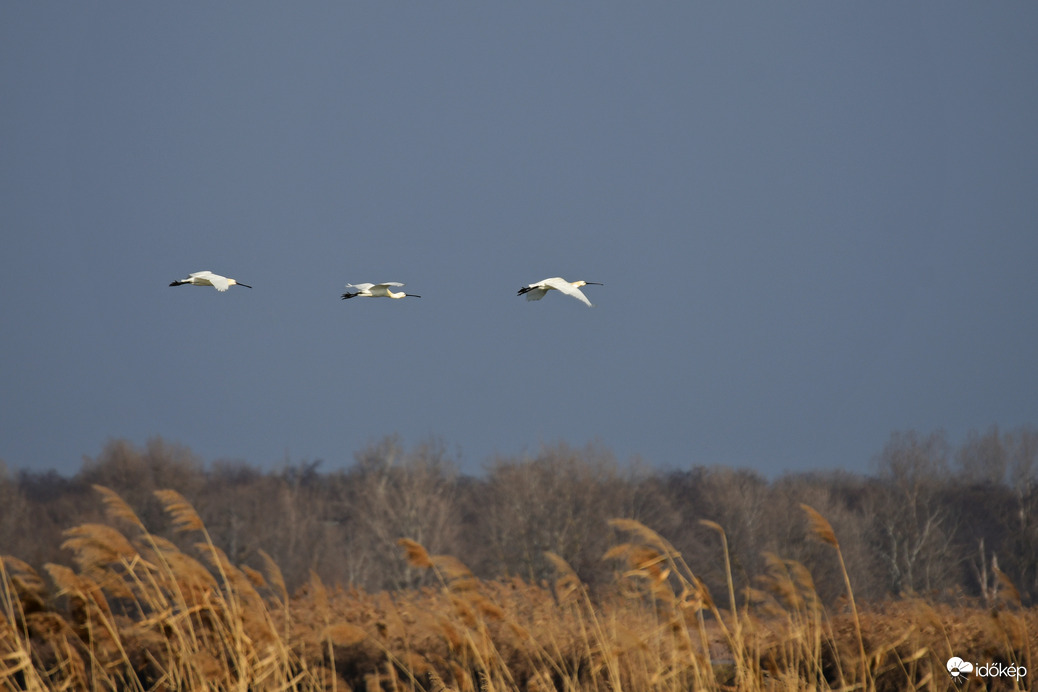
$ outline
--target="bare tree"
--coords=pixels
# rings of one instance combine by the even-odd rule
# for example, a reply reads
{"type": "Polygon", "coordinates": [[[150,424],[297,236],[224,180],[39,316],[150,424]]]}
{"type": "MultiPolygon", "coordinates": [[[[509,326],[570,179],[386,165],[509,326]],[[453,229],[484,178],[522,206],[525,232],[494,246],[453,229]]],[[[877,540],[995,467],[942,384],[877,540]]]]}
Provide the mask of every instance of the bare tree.
{"type": "Polygon", "coordinates": [[[11,554],[24,558],[24,554],[27,548],[26,538],[34,542],[39,538],[31,532],[32,524],[32,506],[20,491],[16,479],[9,475],[6,464],[0,459],[0,555],[11,554]]]}
{"type": "Polygon", "coordinates": [[[489,561],[506,573],[537,582],[551,578],[556,572],[544,554],[551,551],[566,560],[583,580],[594,583],[602,580],[606,567],[600,560],[610,543],[609,518],[633,515],[637,501],[631,485],[621,474],[615,458],[604,449],[591,445],[579,450],[561,443],[542,448],[536,457],[524,459],[498,459],[489,470],[486,491],[476,507],[479,518],[477,541],[485,545],[484,572],[489,561]]]}
{"type": "Polygon", "coordinates": [[[887,568],[890,589],[898,594],[937,590],[953,582],[957,572],[959,560],[953,547],[954,529],[951,513],[943,502],[940,491],[949,481],[949,446],[942,430],[923,437],[914,431],[893,434],[876,461],[884,491],[874,496],[871,510],[877,554],[887,568]]]}
{"type": "Polygon", "coordinates": [[[846,595],[846,587],[838,559],[831,547],[811,538],[808,522],[795,520],[803,504],[811,506],[829,522],[839,543],[855,596],[860,598],[879,597],[884,594],[881,576],[873,560],[868,542],[868,525],[863,509],[855,500],[862,495],[866,479],[841,472],[784,475],[774,482],[766,522],[770,535],[769,551],[786,559],[794,560],[806,566],[812,575],[817,593],[823,601],[830,602],[846,595]]]}
{"type": "Polygon", "coordinates": [[[1033,601],[1038,598],[1038,430],[1030,427],[1025,427],[1006,434],[1003,443],[1008,459],[1008,475],[1012,500],[1011,508],[1006,517],[1006,546],[1003,563],[1023,595],[1033,601]]]}
{"type": "Polygon", "coordinates": [[[856,595],[867,597],[956,589],[994,601],[1017,591],[1004,588],[1008,577],[1028,604],[1038,597],[1038,432],[1031,426],[1004,432],[993,426],[982,433],[973,432],[955,449],[942,433],[895,432],[875,459],[876,474],[870,478],[837,473],[786,475],[770,481],[749,470],[701,467],[664,473],[631,463],[619,464],[611,452],[598,446],[547,445],[530,457],[496,459],[484,476],[460,476],[455,460],[436,439],[405,450],[398,437],[387,437],[356,453],[353,467],[325,473],[320,461],[302,462],[264,473],[243,463],[218,461],[206,468],[188,448],[155,437],[141,447],[125,440],[111,440],[74,478],[21,471],[14,478],[0,466],[0,551],[37,564],[61,560],[62,531],[79,523],[105,520],[93,484],[110,486],[132,506],[150,530],[182,542],[196,539],[167,533],[168,518],[153,497],[154,489],[175,488],[194,504],[214,541],[235,562],[261,566],[260,550],[270,554],[280,566],[291,589],[306,582],[313,570],[327,583],[346,583],[373,589],[427,585],[430,575],[407,564],[396,541],[409,537],[431,552],[456,555],[483,577],[514,575],[535,581],[551,580],[556,572],[544,552],[560,554],[592,586],[609,580],[614,565],[600,559],[616,538],[607,523],[613,517],[634,518],[666,536],[713,591],[728,588],[717,533],[699,522],[707,518],[725,530],[737,589],[755,583],[769,568],[766,552],[807,565],[824,600],[843,592],[832,552],[808,539],[800,504],[810,505],[826,518],[837,535],[856,595]]]}
{"type": "Polygon", "coordinates": [[[419,586],[429,579],[427,572],[415,568],[404,560],[397,542],[401,537],[417,541],[431,553],[457,553],[460,522],[455,497],[456,463],[449,458],[443,443],[429,440],[406,452],[396,437],[388,437],[356,454],[356,466],[347,475],[348,484],[342,497],[350,561],[365,568],[356,573],[366,585],[382,588],[419,586]]]}
{"type": "Polygon", "coordinates": [[[701,518],[715,522],[723,528],[727,536],[733,572],[738,587],[748,586],[753,577],[763,569],[764,553],[771,548],[770,538],[776,526],[769,525],[770,488],[767,480],[754,471],[721,467],[696,469],[681,506],[687,517],[686,524],[696,532],[698,540],[691,543],[703,546],[685,557],[701,578],[705,579],[712,590],[726,588],[725,567],[717,550],[717,541],[710,531],[698,525],[701,518]]]}
{"type": "Polygon", "coordinates": [[[111,488],[131,505],[150,530],[157,531],[166,525],[167,517],[152,493],[158,489],[174,489],[189,497],[194,496],[206,483],[202,461],[185,446],[169,442],[157,436],[149,439],[143,449],[124,439],[109,440],[96,458],[86,458],[77,479],[88,486],[97,484],[111,488]]]}
{"type": "Polygon", "coordinates": [[[969,433],[965,442],[958,450],[955,456],[962,479],[969,483],[977,484],[1000,485],[1004,483],[1009,469],[1009,456],[997,426],[991,426],[985,434],[979,435],[975,430],[969,433]]]}

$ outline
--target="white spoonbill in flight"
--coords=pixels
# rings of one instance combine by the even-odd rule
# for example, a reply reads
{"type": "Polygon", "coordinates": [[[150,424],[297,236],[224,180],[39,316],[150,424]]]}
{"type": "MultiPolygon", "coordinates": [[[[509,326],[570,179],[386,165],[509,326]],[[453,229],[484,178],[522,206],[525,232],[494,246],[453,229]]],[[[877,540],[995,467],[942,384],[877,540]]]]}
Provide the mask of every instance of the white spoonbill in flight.
{"type": "Polygon", "coordinates": [[[210,271],[202,271],[189,274],[187,278],[174,281],[169,286],[177,286],[189,284],[199,286],[211,286],[222,292],[227,291],[230,286],[237,285],[252,289],[253,288],[234,279],[215,274],[210,271]]]}
{"type": "Polygon", "coordinates": [[[395,282],[387,282],[376,284],[369,283],[353,284],[346,284],[347,293],[342,294],[342,299],[348,299],[356,297],[386,297],[396,299],[400,299],[406,297],[422,297],[418,295],[401,292],[393,292],[390,287],[400,287],[405,285],[403,283],[395,282]],[[358,290],[350,292],[350,288],[358,290]]]}
{"type": "Polygon", "coordinates": [[[540,300],[549,291],[554,289],[579,300],[590,307],[594,307],[579,288],[586,285],[605,285],[597,282],[581,281],[570,282],[560,277],[551,277],[519,289],[518,295],[526,295],[527,300],[540,300]]]}

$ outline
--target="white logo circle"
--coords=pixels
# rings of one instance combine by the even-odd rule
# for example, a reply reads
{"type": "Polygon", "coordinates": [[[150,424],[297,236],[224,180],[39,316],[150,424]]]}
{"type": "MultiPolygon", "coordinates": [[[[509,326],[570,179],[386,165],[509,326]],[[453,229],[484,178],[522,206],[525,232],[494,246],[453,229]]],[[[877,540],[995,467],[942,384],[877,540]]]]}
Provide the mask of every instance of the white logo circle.
{"type": "Polygon", "coordinates": [[[958,657],[953,657],[946,662],[946,668],[953,678],[957,679],[961,676],[965,676],[972,672],[974,667],[972,663],[965,661],[958,657]]]}

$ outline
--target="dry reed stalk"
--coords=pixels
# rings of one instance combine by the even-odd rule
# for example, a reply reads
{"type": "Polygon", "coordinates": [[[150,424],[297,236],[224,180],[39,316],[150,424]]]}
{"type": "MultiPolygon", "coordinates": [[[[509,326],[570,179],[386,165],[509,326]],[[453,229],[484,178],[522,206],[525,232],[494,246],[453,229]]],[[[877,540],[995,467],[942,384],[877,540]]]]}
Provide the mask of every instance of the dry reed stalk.
{"type": "Polygon", "coordinates": [[[351,646],[360,642],[367,638],[367,632],[363,629],[347,622],[342,622],[326,626],[322,633],[322,637],[328,639],[334,644],[338,646],[351,646]]]}
{"type": "Polygon", "coordinates": [[[280,636],[282,641],[288,640],[289,636],[291,619],[290,614],[290,600],[283,574],[279,566],[267,552],[259,550],[259,555],[264,565],[267,581],[276,588],[275,600],[280,607],[283,626],[280,636]]]}
{"type": "Polygon", "coordinates": [[[731,614],[732,626],[724,628],[729,648],[735,661],[736,683],[738,687],[744,688],[750,683],[745,678],[746,672],[752,668],[746,664],[746,656],[741,618],[739,616],[726,531],[718,523],[708,520],[700,520],[700,524],[717,532],[721,539],[722,548],[729,599],[729,606],[731,614]]]}
{"type": "Polygon", "coordinates": [[[144,531],[145,529],[144,525],[134,510],[119,495],[109,488],[98,484],[93,484],[93,489],[100,494],[107,513],[109,517],[125,521],[144,531]]]}
{"type": "Polygon", "coordinates": [[[620,530],[633,534],[641,538],[644,543],[651,545],[666,553],[671,552],[676,552],[671,545],[656,532],[637,520],[624,518],[614,518],[607,521],[609,525],[620,530]]]}
{"type": "Polygon", "coordinates": [[[227,558],[224,552],[216,546],[195,509],[181,494],[173,490],[157,490],[153,492],[163,505],[165,510],[173,519],[176,531],[199,531],[205,540],[195,546],[207,556],[219,575],[221,588],[216,592],[211,611],[214,625],[223,642],[224,649],[235,662],[234,668],[241,675],[246,676],[255,657],[250,640],[245,631],[248,609],[242,600],[255,592],[248,580],[227,558]]]}
{"type": "MultiPolygon", "coordinates": [[[[241,610],[241,606],[232,586],[232,578],[227,569],[229,562],[223,552],[216,547],[196,510],[181,494],[173,490],[168,489],[153,491],[163,505],[164,509],[173,518],[175,530],[183,532],[198,531],[203,535],[204,543],[195,546],[206,553],[211,563],[215,566],[220,577],[220,583],[223,588],[220,595],[223,603],[237,620],[241,610]]],[[[241,633],[235,632],[236,637],[241,633]]]]}
{"type": "Polygon", "coordinates": [[[0,561],[0,635],[0,684],[12,689],[16,688],[15,680],[21,682],[17,686],[33,692],[47,689],[47,684],[34,663],[29,621],[26,614],[35,610],[38,602],[42,606],[43,598],[34,594],[32,599],[35,603],[26,603],[26,591],[34,591],[33,586],[39,584],[42,588],[42,582],[29,565],[16,558],[1,556],[0,561]],[[20,575],[28,578],[20,581],[20,575]]]}
{"type": "Polygon", "coordinates": [[[68,529],[62,533],[67,537],[60,547],[74,552],[74,558],[83,571],[96,567],[104,568],[113,563],[117,563],[123,560],[135,560],[140,558],[138,551],[119,531],[107,525],[87,523],[68,529]]]}
{"type": "Polygon", "coordinates": [[[874,685],[870,672],[861,629],[861,623],[849,576],[839,543],[830,524],[817,510],[806,504],[800,504],[801,507],[807,515],[813,533],[820,540],[832,546],[836,552],[846,587],[848,600],[851,607],[858,643],[861,660],[861,675],[862,685],[867,689],[872,689],[874,685]]]}
{"type": "MultiPolygon", "coordinates": [[[[770,552],[764,552],[768,572],[760,580],[778,599],[774,606],[762,609],[773,621],[782,625],[782,632],[778,635],[779,645],[770,644],[768,648],[769,655],[774,655],[776,648],[782,652],[781,669],[794,671],[803,670],[799,675],[815,684],[824,684],[823,641],[836,651],[835,636],[827,628],[820,602],[814,589],[813,581],[805,567],[796,561],[784,559],[770,552]]],[[[839,681],[845,680],[840,657],[833,661],[839,681]]]]}
{"type": "Polygon", "coordinates": [[[284,578],[281,569],[269,554],[261,549],[257,551],[263,562],[266,573],[267,581],[276,587],[281,601],[287,606],[289,598],[284,578]]]}
{"type": "MultiPolygon", "coordinates": [[[[181,613],[192,612],[205,597],[209,590],[217,587],[210,573],[196,561],[180,552],[179,548],[166,538],[149,533],[135,513],[124,500],[113,491],[103,486],[94,485],[95,490],[100,493],[109,516],[127,521],[137,526],[142,531],[138,540],[146,546],[141,552],[149,554],[144,564],[148,568],[139,580],[135,571],[131,571],[139,591],[146,594],[149,601],[146,610],[153,612],[172,608],[181,613]]],[[[182,651],[199,651],[199,637],[192,618],[184,618],[184,626],[171,630],[182,651]]],[[[167,498],[173,501],[178,500],[174,493],[167,498]]],[[[179,498],[184,505],[188,504],[179,498]]]]}
{"type": "Polygon", "coordinates": [[[322,645],[322,656],[326,657],[320,664],[328,668],[331,679],[331,687],[334,691],[337,687],[336,662],[334,652],[334,642],[330,634],[331,626],[328,592],[323,582],[315,571],[311,570],[308,587],[317,609],[320,614],[323,627],[319,635],[322,645]]]}
{"type": "Polygon", "coordinates": [[[199,531],[205,531],[204,524],[194,508],[179,492],[171,489],[154,490],[154,495],[158,498],[167,513],[173,520],[175,530],[180,532],[199,531]]]}
{"type": "Polygon", "coordinates": [[[575,675],[577,671],[568,669],[565,664],[570,657],[567,652],[575,651],[582,640],[575,625],[573,611],[560,611],[555,601],[548,592],[540,587],[523,584],[524,597],[541,603],[537,610],[524,614],[516,613],[514,606],[510,618],[513,622],[521,618],[524,624],[516,623],[522,633],[528,636],[521,637],[522,649],[534,672],[540,671],[547,680],[553,677],[569,682],[575,675]]]}
{"type": "MultiPolygon", "coordinates": [[[[22,609],[33,610],[44,606],[46,595],[46,586],[43,580],[33,567],[27,563],[12,556],[0,556],[0,586],[7,588],[6,593],[17,596],[17,602],[22,609]]],[[[5,607],[4,612],[8,612],[5,607]]]]}
{"type": "MultiPolygon", "coordinates": [[[[440,579],[440,587],[371,595],[358,590],[329,590],[314,574],[307,591],[290,600],[278,566],[266,555],[264,574],[233,564],[207,537],[197,545],[208,566],[181,552],[172,543],[143,531],[132,539],[84,525],[66,535],[84,555],[81,574],[53,564],[47,568],[62,597],[56,602],[28,564],[0,558],[0,689],[293,689],[301,692],[346,686],[402,690],[682,690],[919,689],[937,690],[946,679],[941,652],[988,645],[993,654],[1030,666],[1038,636],[1038,611],[1023,610],[1008,600],[994,613],[909,602],[858,613],[841,556],[851,613],[831,617],[819,601],[812,577],[803,565],[771,555],[766,581],[777,597],[755,589],[748,589],[741,605],[735,597],[725,534],[716,523],[703,524],[721,534],[730,612],[723,614],[678,551],[651,530],[629,519],[614,525],[632,535],[632,542],[612,548],[607,555],[628,565],[612,592],[591,592],[560,556],[549,556],[558,573],[555,591],[520,581],[482,582],[454,557],[428,554],[418,543],[400,545],[440,579]],[[722,650],[735,661],[719,662],[722,650]],[[707,610],[717,622],[704,622],[707,610]],[[871,641],[868,659],[863,640],[871,641]]],[[[828,522],[807,512],[816,537],[840,551],[828,522]]],[[[128,519],[118,500],[100,490],[113,520],[128,519]]],[[[168,495],[176,511],[189,518],[187,508],[168,495]]]]}
{"type": "Polygon", "coordinates": [[[1003,601],[1013,606],[1021,607],[1022,603],[1021,595],[1015,584],[1012,581],[1004,572],[995,565],[993,570],[998,580],[1000,586],[999,591],[999,598],[1003,601]]]}
{"type": "Polygon", "coordinates": [[[28,692],[47,692],[49,688],[33,661],[31,651],[25,648],[18,648],[5,654],[0,662],[0,681],[9,689],[24,689],[28,692]]]}
{"type": "MultiPolygon", "coordinates": [[[[736,615],[731,628],[716,605],[705,583],[693,571],[679,551],[655,532],[634,520],[626,519],[609,521],[610,525],[640,537],[651,545],[660,549],[667,560],[673,577],[681,587],[680,595],[675,599],[668,597],[665,591],[656,590],[653,595],[657,598],[663,595],[665,603],[676,602],[683,611],[691,611],[695,619],[695,629],[699,639],[695,655],[691,659],[691,674],[697,685],[705,684],[707,680],[713,681],[714,661],[704,611],[709,611],[720,630],[729,652],[734,658],[740,647],[732,631],[732,627],[741,627],[736,615]]],[[[685,629],[681,635],[691,648],[692,642],[685,629]]],[[[726,574],[731,575],[730,558],[725,561],[726,574]]],[[[734,601],[735,594],[733,585],[729,590],[729,602],[734,601]]],[[[737,668],[742,664],[736,659],[737,668]]],[[[744,671],[736,669],[740,676],[744,671]]]]}
{"type": "MultiPolygon", "coordinates": [[[[203,546],[216,568],[224,573],[228,595],[225,599],[209,571],[164,540],[141,531],[153,564],[142,559],[137,547],[112,527],[86,524],[67,531],[66,547],[75,551],[81,574],[59,565],[47,565],[47,571],[59,588],[58,596],[68,596],[83,636],[74,633],[58,614],[44,611],[25,617],[17,592],[36,593],[36,609],[44,606],[42,580],[20,561],[0,560],[2,607],[0,611],[0,687],[16,675],[21,689],[144,688],[136,673],[138,664],[151,667],[149,684],[178,689],[200,689],[216,683],[227,690],[248,683],[266,688],[266,682],[276,679],[304,682],[308,675],[293,670],[292,653],[273,632],[267,607],[254,587],[263,577],[234,567],[208,540],[203,546]],[[39,676],[28,632],[51,653],[45,679],[39,676]],[[130,619],[114,617],[108,598],[120,599],[123,610],[131,603],[130,619]],[[250,607],[244,619],[227,619],[235,598],[250,607]],[[19,638],[12,622],[22,621],[26,634],[19,638]],[[21,575],[10,575],[8,565],[16,565],[21,575]],[[88,660],[79,655],[80,645],[88,660]],[[185,599],[184,592],[196,595],[185,599]]],[[[113,519],[131,520],[129,508],[112,492],[99,489],[113,519]]],[[[185,506],[170,505],[179,514],[181,527],[194,528],[185,506]]]]}
{"type": "Polygon", "coordinates": [[[68,595],[81,610],[81,618],[78,624],[86,630],[86,643],[91,656],[91,676],[100,675],[108,679],[108,669],[117,664],[122,668],[122,675],[129,680],[125,683],[133,689],[143,692],[144,687],[137,675],[120,633],[119,628],[103,591],[98,584],[85,575],[78,575],[69,568],[49,563],[44,567],[59,588],[58,596],[68,595]]]}
{"type": "Polygon", "coordinates": [[[433,563],[428,553],[424,547],[416,541],[405,538],[400,538],[396,543],[404,549],[407,561],[414,566],[425,569],[432,568],[433,563]]]}
{"type": "Polygon", "coordinates": [[[202,651],[216,646],[217,660],[229,661],[228,669],[239,680],[262,680],[289,671],[292,654],[281,642],[267,608],[255,585],[263,581],[258,572],[250,574],[232,564],[222,550],[214,545],[200,518],[188,502],[175,491],[157,491],[156,495],[173,518],[177,529],[183,531],[200,531],[205,541],[195,545],[213,566],[219,576],[219,581],[196,560],[182,553],[171,543],[150,536],[156,554],[162,556],[165,572],[161,581],[174,595],[187,617],[182,618],[183,630],[180,646],[184,651],[202,651]]]}
{"type": "Polygon", "coordinates": [[[505,683],[514,685],[510,672],[489,632],[486,622],[487,617],[499,617],[499,611],[494,604],[479,593],[480,585],[467,566],[455,557],[447,555],[430,555],[422,545],[410,539],[400,538],[397,543],[404,549],[406,558],[414,566],[432,570],[450,604],[455,618],[453,622],[441,622],[440,626],[454,650],[472,655],[472,663],[484,680],[493,682],[502,675],[505,683]]]}
{"type": "Polygon", "coordinates": [[[545,555],[561,575],[557,583],[557,589],[563,589],[570,595],[576,596],[571,603],[572,612],[576,615],[582,638],[586,660],[592,665],[592,672],[597,661],[605,668],[610,685],[615,689],[622,689],[620,670],[616,658],[603,654],[609,650],[608,639],[605,635],[605,629],[597,611],[591,600],[589,592],[570,565],[562,557],[547,551],[545,555]]]}

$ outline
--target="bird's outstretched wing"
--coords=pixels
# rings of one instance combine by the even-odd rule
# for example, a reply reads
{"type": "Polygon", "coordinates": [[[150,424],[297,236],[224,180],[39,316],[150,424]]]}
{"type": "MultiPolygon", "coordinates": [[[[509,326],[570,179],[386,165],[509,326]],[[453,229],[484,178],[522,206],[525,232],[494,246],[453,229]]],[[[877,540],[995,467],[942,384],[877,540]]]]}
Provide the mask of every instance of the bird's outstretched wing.
{"type": "MultiPolygon", "coordinates": [[[[373,288],[386,289],[392,287],[400,287],[406,285],[399,282],[385,282],[383,283],[375,284],[373,288]]],[[[371,287],[370,283],[368,286],[371,287]]]]}
{"type": "Polygon", "coordinates": [[[545,287],[535,286],[529,286],[519,290],[519,295],[525,295],[526,299],[531,301],[540,300],[547,293],[549,289],[545,287]]]}
{"type": "Polygon", "coordinates": [[[369,290],[374,284],[369,283],[355,284],[347,283],[345,286],[346,292],[341,295],[342,299],[348,299],[356,297],[369,290]],[[356,289],[352,291],[348,289],[356,289]]]}
{"type": "Polygon", "coordinates": [[[555,289],[566,295],[570,296],[579,300],[588,306],[593,307],[592,303],[589,300],[579,289],[563,279],[558,277],[554,277],[543,281],[542,283],[555,289]]]}
{"type": "Polygon", "coordinates": [[[533,301],[540,300],[552,287],[549,283],[556,280],[563,281],[560,277],[554,277],[533,283],[523,287],[518,291],[517,295],[525,295],[527,300],[533,301]]]}
{"type": "Polygon", "coordinates": [[[221,292],[226,292],[231,285],[228,278],[210,273],[204,278],[217,290],[221,292]]]}

